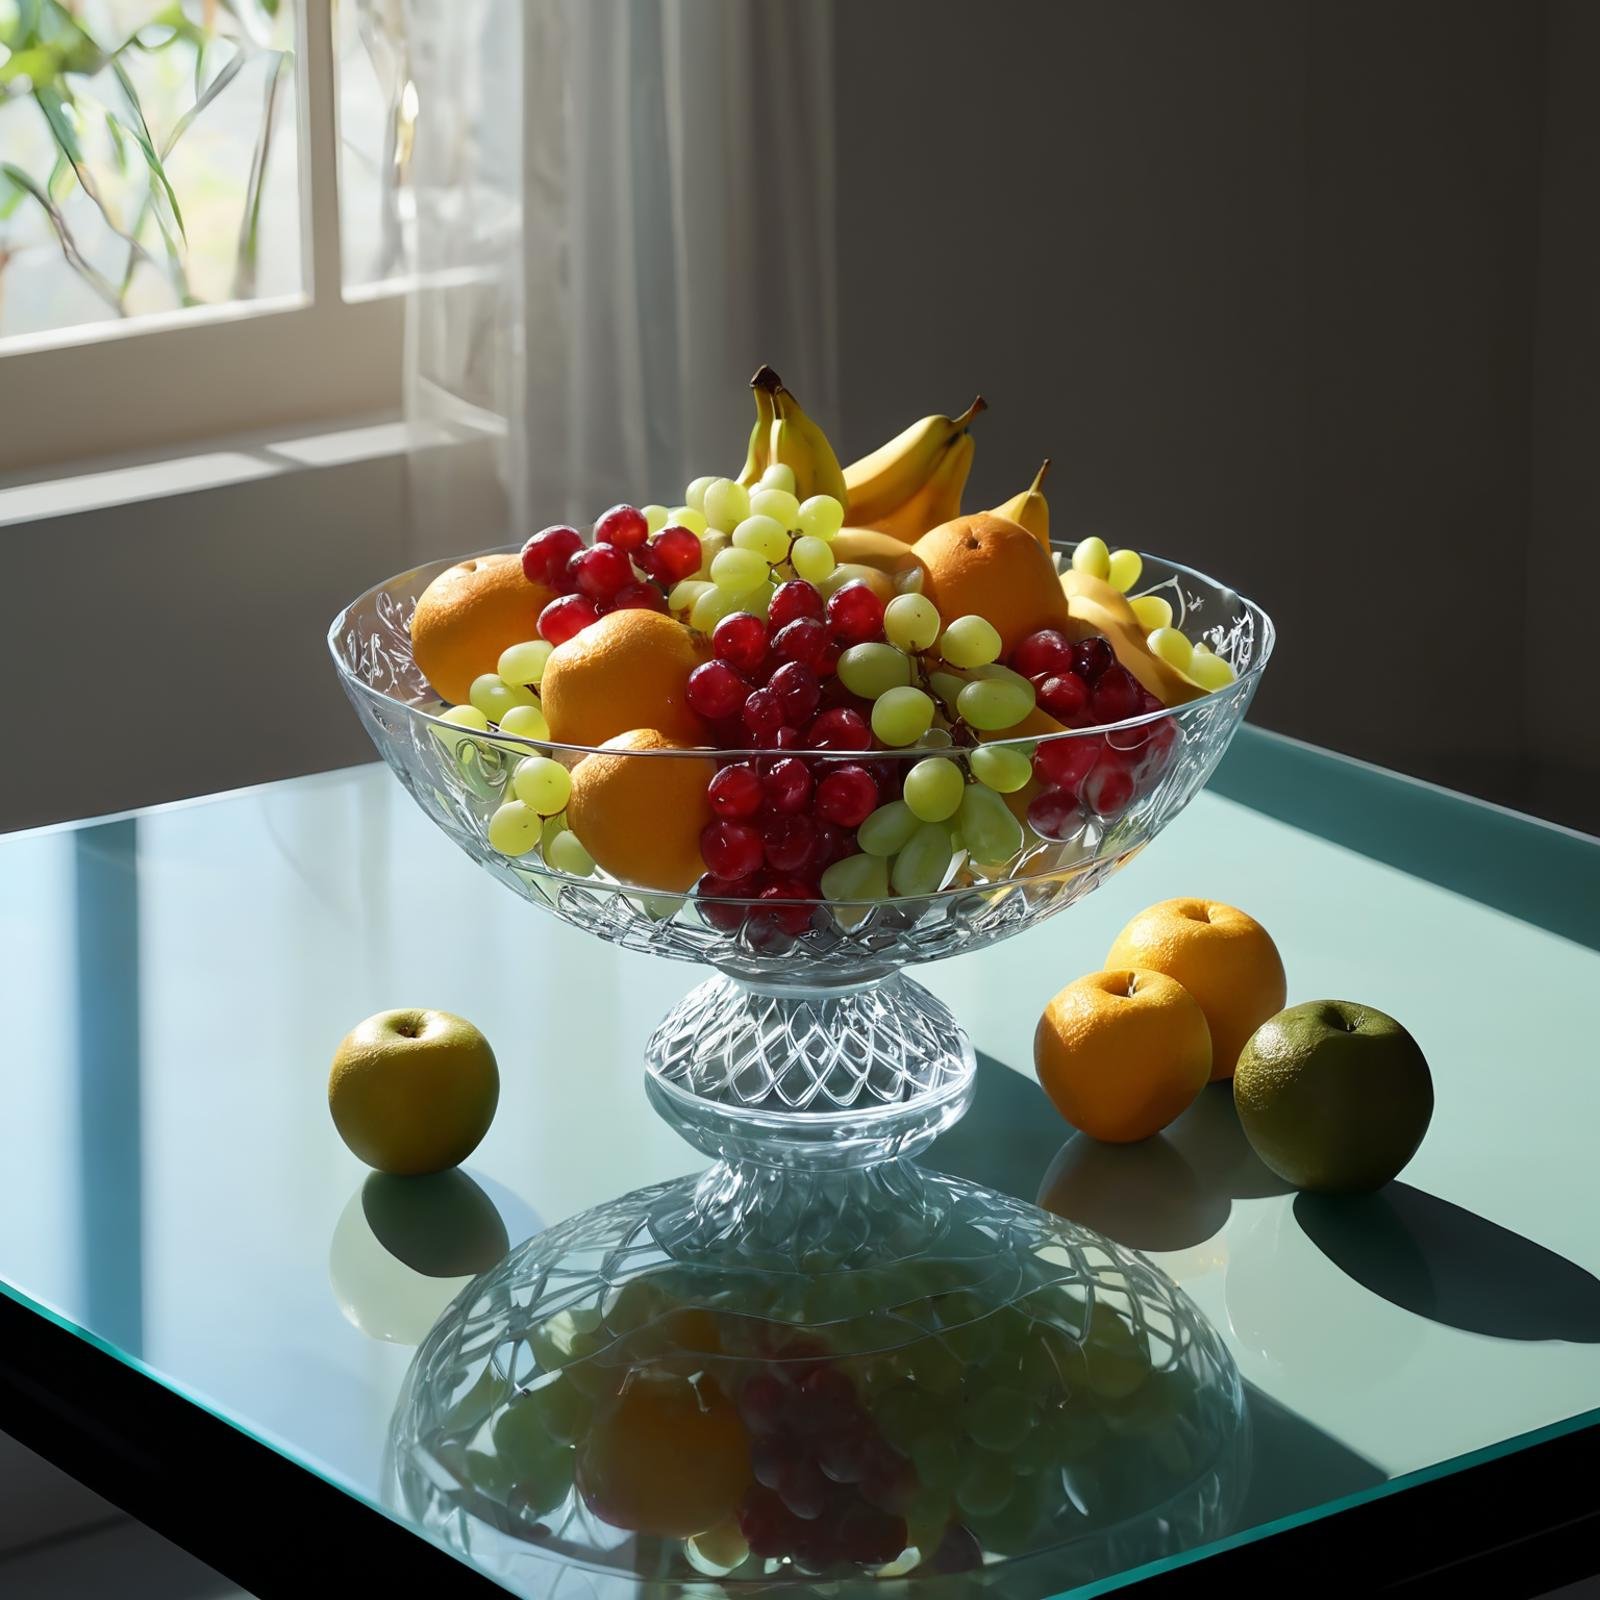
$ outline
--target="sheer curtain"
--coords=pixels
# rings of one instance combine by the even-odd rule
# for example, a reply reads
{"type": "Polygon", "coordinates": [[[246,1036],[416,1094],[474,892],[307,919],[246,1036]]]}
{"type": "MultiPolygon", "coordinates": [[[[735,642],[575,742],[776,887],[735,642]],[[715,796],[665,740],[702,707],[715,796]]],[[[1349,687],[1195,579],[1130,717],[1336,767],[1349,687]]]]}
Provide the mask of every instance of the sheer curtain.
{"type": "MultiPolygon", "coordinates": [[[[688,476],[738,468],[752,416],[745,380],[765,361],[828,423],[837,401],[831,6],[755,0],[408,0],[420,110],[414,159],[419,275],[407,331],[408,412],[436,436],[488,438],[506,490],[511,538],[561,517],[588,519],[619,498],[677,503],[688,476]]],[[[454,452],[430,448],[413,458],[416,517],[430,531],[452,515],[454,452]]]]}

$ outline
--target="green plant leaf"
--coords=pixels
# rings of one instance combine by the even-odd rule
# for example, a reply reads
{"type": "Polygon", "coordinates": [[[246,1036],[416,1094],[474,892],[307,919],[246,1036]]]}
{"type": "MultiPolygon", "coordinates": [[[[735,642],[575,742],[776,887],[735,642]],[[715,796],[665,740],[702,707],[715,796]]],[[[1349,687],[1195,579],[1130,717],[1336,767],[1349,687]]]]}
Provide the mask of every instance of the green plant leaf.
{"type": "MultiPolygon", "coordinates": [[[[119,175],[126,175],[128,164],[127,141],[120,124],[114,114],[107,110],[105,114],[105,123],[112,150],[114,164],[119,175]]],[[[133,230],[136,236],[137,227],[133,230]]]]}
{"type": "Polygon", "coordinates": [[[137,118],[138,127],[125,127],[125,130],[138,146],[153,177],[167,201],[180,236],[187,246],[187,235],[176,193],[166,173],[161,159],[157,152],[134,87],[120,63],[113,63],[115,73],[137,118]]]}
{"type": "Polygon", "coordinates": [[[81,250],[64,216],[45,190],[27,173],[12,163],[0,163],[0,170],[12,184],[25,191],[42,207],[56,235],[64,257],[81,278],[121,316],[126,311],[115,288],[93,266],[81,250]]]}
{"type": "Polygon", "coordinates": [[[234,80],[249,58],[245,51],[239,50],[227,61],[191,107],[179,118],[162,147],[162,157],[166,157],[194,121],[217,96],[234,80]]]}
{"type": "Polygon", "coordinates": [[[0,67],[0,87],[25,79],[35,87],[42,85],[48,86],[54,83],[60,71],[60,57],[58,52],[45,45],[35,45],[15,51],[0,67]]]}
{"type": "Polygon", "coordinates": [[[260,234],[260,214],[267,164],[270,153],[280,84],[292,66],[292,53],[279,51],[268,73],[265,85],[261,125],[247,183],[245,206],[241,222],[241,233],[236,261],[234,290],[236,298],[251,298],[254,293],[260,234]]]}

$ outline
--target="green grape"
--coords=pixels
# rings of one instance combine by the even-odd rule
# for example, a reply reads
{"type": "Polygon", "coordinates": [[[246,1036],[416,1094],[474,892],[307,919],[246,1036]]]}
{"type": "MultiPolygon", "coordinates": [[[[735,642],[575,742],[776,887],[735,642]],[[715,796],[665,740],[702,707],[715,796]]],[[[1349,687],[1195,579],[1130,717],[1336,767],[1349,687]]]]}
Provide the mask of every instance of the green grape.
{"type": "Polygon", "coordinates": [[[1074,570],[1104,580],[1110,576],[1110,552],[1104,540],[1098,537],[1092,536],[1079,542],[1072,554],[1071,563],[1074,570]]]}
{"type": "Polygon", "coordinates": [[[919,826],[919,820],[904,800],[893,800],[877,808],[857,828],[857,842],[862,851],[874,856],[888,858],[898,853],[910,839],[919,826]]]}
{"type": "Polygon", "coordinates": [[[704,498],[706,491],[716,479],[712,474],[694,478],[688,485],[684,496],[687,508],[699,513],[704,511],[704,498]]]}
{"type": "Polygon", "coordinates": [[[956,1500],[961,1510],[971,1516],[987,1517],[999,1512],[1011,1498],[1015,1485],[1014,1475],[1008,1463],[981,1451],[970,1451],[956,1490],[956,1500]]]}
{"type": "Polygon", "coordinates": [[[568,829],[562,829],[545,847],[544,853],[547,863],[556,870],[573,876],[587,877],[595,871],[595,862],[575,833],[568,829]]]}
{"type": "Polygon", "coordinates": [[[893,646],[880,643],[852,645],[839,655],[836,670],[841,681],[853,694],[872,700],[894,688],[909,685],[911,681],[911,667],[908,657],[893,646]]]}
{"type": "Polygon", "coordinates": [[[949,1434],[941,1431],[930,1431],[915,1439],[910,1446],[910,1455],[922,1484],[933,1489],[952,1489],[961,1476],[962,1465],[957,1443],[949,1434]]]}
{"type": "Polygon", "coordinates": [[[967,1435],[982,1448],[1004,1455],[1015,1449],[1027,1435],[1034,1422],[1034,1405],[1027,1395],[1015,1388],[1005,1385],[996,1385],[985,1389],[967,1402],[963,1412],[963,1422],[967,1435]]]}
{"type": "Polygon", "coordinates": [[[970,758],[973,773],[980,783],[1000,793],[1015,793],[1026,786],[1032,775],[1031,757],[1022,749],[1008,745],[982,744],[971,751],[970,758]]]}
{"type": "Polygon", "coordinates": [[[748,547],[731,547],[720,552],[714,559],[711,566],[712,581],[720,588],[729,593],[739,593],[755,586],[766,578],[770,569],[770,563],[763,555],[748,547]]]}
{"type": "Polygon", "coordinates": [[[1124,594],[1137,582],[1142,572],[1142,559],[1136,550],[1120,549],[1109,555],[1107,577],[1112,586],[1124,594]]]}
{"type": "Polygon", "coordinates": [[[933,603],[920,594],[901,593],[889,602],[884,613],[884,629],[889,642],[907,652],[918,652],[931,648],[938,636],[940,625],[939,613],[933,603]]]}
{"type": "Polygon", "coordinates": [[[831,541],[843,526],[844,518],[844,506],[837,500],[827,495],[814,495],[801,503],[798,509],[796,526],[804,534],[831,541]]]}
{"type": "Polygon", "coordinates": [[[540,1517],[547,1516],[563,1503],[572,1486],[576,1457],[574,1448],[562,1446],[530,1461],[525,1470],[518,1472],[510,1503],[515,1510],[520,1499],[521,1507],[540,1517]]]}
{"type": "Polygon", "coordinates": [[[790,550],[790,561],[796,576],[814,584],[819,583],[832,573],[836,564],[835,558],[827,542],[811,534],[797,538],[790,550]]]}
{"type": "Polygon", "coordinates": [[[541,681],[544,670],[554,646],[548,640],[536,639],[508,646],[500,655],[497,666],[498,675],[506,684],[533,685],[541,681]]]}
{"type": "Polygon", "coordinates": [[[710,568],[717,555],[731,546],[731,534],[719,532],[709,532],[701,537],[701,566],[692,577],[704,581],[710,581],[710,568]]]}
{"type": "Polygon", "coordinates": [[[651,503],[639,508],[646,519],[647,534],[654,534],[666,525],[669,517],[669,509],[664,505],[651,503]]]}
{"type": "Polygon", "coordinates": [[[997,630],[983,617],[973,614],[956,618],[947,626],[940,642],[940,654],[947,663],[960,668],[971,668],[994,662],[1000,654],[1001,640],[997,630]]]}
{"type": "MultiPolygon", "coordinates": [[[[540,705],[519,705],[512,707],[502,715],[499,726],[502,732],[533,741],[544,741],[549,739],[548,725],[540,705]]],[[[507,753],[516,754],[520,753],[513,750],[507,753]]]]}
{"type": "Polygon", "coordinates": [[[965,686],[968,680],[961,676],[949,672],[933,671],[928,676],[928,684],[930,690],[951,715],[955,715],[955,709],[960,692],[965,686]]]}
{"type": "Polygon", "coordinates": [[[939,1418],[939,1406],[913,1384],[902,1384],[888,1390],[875,1400],[872,1409],[873,1421],[886,1442],[896,1450],[906,1454],[923,1434],[933,1430],[939,1418]]]}
{"type": "Polygon", "coordinates": [[[702,509],[709,526],[718,530],[730,532],[749,515],[749,502],[748,491],[736,481],[719,477],[708,485],[702,497],[702,509]]]}
{"type": "Polygon", "coordinates": [[[567,830],[567,824],[564,814],[546,817],[541,832],[541,850],[548,862],[551,845],[558,835],[567,830]]]}
{"type": "Polygon", "coordinates": [[[691,610],[696,602],[706,591],[716,586],[702,580],[691,578],[682,580],[674,586],[668,597],[669,610],[675,613],[691,610]]]}
{"type": "Polygon", "coordinates": [[[1161,595],[1150,594],[1130,599],[1129,604],[1142,628],[1149,632],[1173,625],[1174,615],[1171,604],[1161,595]]]}
{"type": "MultiPolygon", "coordinates": [[[[529,1419],[529,1428],[535,1417],[548,1438],[556,1444],[574,1445],[588,1433],[593,1408],[587,1396],[565,1377],[558,1375],[549,1381],[519,1397],[533,1409],[534,1417],[529,1419]]],[[[497,1422],[495,1437],[498,1446],[499,1426],[497,1422]]]]}
{"type": "Polygon", "coordinates": [[[543,817],[559,814],[565,809],[571,789],[571,774],[560,762],[548,757],[532,757],[521,762],[514,773],[512,786],[516,797],[543,817]]]}
{"type": "Polygon", "coordinates": [[[1186,671],[1190,663],[1193,647],[1188,638],[1174,627],[1163,627],[1152,631],[1148,636],[1147,643],[1151,652],[1181,672],[1186,671]]]}
{"type": "Polygon", "coordinates": [[[872,731],[885,744],[895,747],[902,747],[912,744],[929,731],[935,711],[934,700],[924,691],[915,687],[893,687],[882,693],[875,701],[870,718],[872,731]]]}
{"type": "Polygon", "coordinates": [[[504,1503],[512,1487],[511,1475],[506,1463],[496,1456],[469,1448],[463,1457],[466,1474],[474,1489],[491,1501],[504,1503]]]}
{"type": "Polygon", "coordinates": [[[690,625],[702,634],[710,635],[719,620],[738,609],[736,596],[728,590],[714,585],[707,585],[703,593],[697,597],[690,611],[690,625]]]}
{"type": "Polygon", "coordinates": [[[477,732],[488,731],[489,721],[485,714],[475,706],[467,705],[458,705],[450,707],[438,714],[439,720],[477,732]]]}
{"type": "Polygon", "coordinates": [[[1033,686],[1030,680],[1010,667],[996,662],[979,666],[970,670],[969,678],[990,681],[1001,681],[1031,690],[1033,686]]]}
{"type": "Polygon", "coordinates": [[[539,842],[542,830],[542,821],[538,812],[520,800],[503,803],[490,817],[487,829],[488,843],[498,852],[511,858],[526,854],[539,842]]]}
{"type": "Polygon", "coordinates": [[[1004,863],[1022,849],[1023,835],[1021,825],[1000,795],[980,782],[966,787],[962,796],[958,815],[961,832],[967,848],[975,860],[986,863],[1004,863]]]}
{"type": "Polygon", "coordinates": [[[474,679],[470,687],[469,700],[490,722],[498,722],[501,716],[514,705],[530,705],[535,703],[535,697],[523,687],[505,683],[497,673],[485,673],[474,679]]]}
{"type": "Polygon", "coordinates": [[[876,900],[888,895],[888,869],[885,859],[864,853],[851,855],[833,863],[822,873],[820,883],[823,897],[831,901],[876,900]]]}
{"type": "Polygon", "coordinates": [[[732,540],[735,548],[755,553],[764,559],[769,566],[783,561],[788,555],[790,542],[788,532],[779,522],[767,515],[750,515],[740,521],[733,531],[732,540]]]}
{"type": "Polygon", "coordinates": [[[1217,656],[1205,643],[1198,643],[1193,648],[1188,666],[1184,669],[1187,675],[1203,688],[1212,691],[1225,687],[1235,680],[1236,674],[1231,664],[1224,658],[1217,656]]]}
{"type": "Polygon", "coordinates": [[[776,590],[776,584],[769,579],[735,596],[732,611],[744,611],[765,618],[776,590]]]}
{"type": "Polygon", "coordinates": [[[792,497],[796,489],[796,478],[793,470],[787,463],[777,462],[769,466],[762,472],[759,482],[760,489],[788,492],[792,497]]]}
{"type": "Polygon", "coordinates": [[[931,727],[915,742],[918,749],[951,749],[954,744],[954,739],[949,729],[942,727],[931,727]]]}
{"type": "Polygon", "coordinates": [[[792,490],[764,485],[750,494],[750,508],[752,516],[763,516],[773,520],[786,532],[798,526],[799,503],[792,490]]]}
{"type": "Polygon", "coordinates": [[[669,525],[681,526],[701,537],[705,536],[709,525],[703,512],[697,508],[687,505],[672,508],[669,514],[668,521],[669,525]]]}
{"type": "Polygon", "coordinates": [[[953,856],[949,828],[941,822],[926,822],[921,824],[908,842],[896,856],[891,873],[891,883],[896,895],[921,895],[935,893],[942,885],[953,856]]]}
{"type": "Polygon", "coordinates": [[[1035,708],[1035,690],[1025,679],[1021,684],[1000,678],[978,678],[968,683],[957,697],[957,712],[972,727],[985,732],[1001,731],[1016,726],[1035,708]]]}
{"type": "Polygon", "coordinates": [[[954,816],[960,805],[965,787],[963,772],[956,762],[946,757],[932,757],[916,763],[907,774],[903,788],[904,801],[921,821],[926,823],[943,822],[954,816]]]}

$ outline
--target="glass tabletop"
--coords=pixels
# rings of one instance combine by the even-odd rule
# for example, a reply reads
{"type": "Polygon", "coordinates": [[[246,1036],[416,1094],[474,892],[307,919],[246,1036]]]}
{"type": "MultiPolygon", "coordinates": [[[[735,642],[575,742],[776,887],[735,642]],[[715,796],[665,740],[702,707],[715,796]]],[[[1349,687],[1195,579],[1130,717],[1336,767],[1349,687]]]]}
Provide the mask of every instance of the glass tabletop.
{"type": "MultiPolygon", "coordinates": [[[[1215,783],[1138,859],[1077,908],[1027,936],[917,971],[969,1030],[981,1058],[974,1110],[923,1157],[929,1165],[1041,1204],[1145,1253],[1185,1289],[1225,1339],[1248,1386],[1254,1455],[1233,1542],[1566,1425],[1600,1407],[1600,1183],[1591,1149],[1600,1103],[1591,1014],[1600,983],[1600,844],[1246,728],[1215,783]],[[1226,1086],[1213,1086],[1166,1134],[1133,1148],[1096,1145],[1059,1121],[1032,1078],[1031,1038],[1040,1007],[1062,984],[1098,966],[1114,932],[1145,903],[1191,893],[1242,905],[1274,932],[1288,967],[1291,999],[1358,998],[1402,1018],[1432,1061],[1438,1105],[1428,1137],[1401,1180],[1376,1197],[1342,1205],[1287,1193],[1242,1142],[1226,1086]]],[[[358,1500],[402,1518],[384,1483],[384,1441],[413,1349],[463,1284],[539,1227],[701,1163],[650,1110],[639,1082],[645,1037],[697,974],[587,938],[507,894],[430,825],[385,770],[375,765],[109,820],[0,838],[0,985],[8,1034],[0,1138],[0,1287],[11,1297],[358,1500]],[[457,1011],[483,1027],[502,1065],[496,1123],[462,1173],[414,1185],[370,1176],[339,1141],[326,1111],[327,1064],[341,1035],[368,1013],[407,1004],[457,1011]]],[[[1107,1570],[1096,1591],[1138,1575],[1107,1570]]]]}

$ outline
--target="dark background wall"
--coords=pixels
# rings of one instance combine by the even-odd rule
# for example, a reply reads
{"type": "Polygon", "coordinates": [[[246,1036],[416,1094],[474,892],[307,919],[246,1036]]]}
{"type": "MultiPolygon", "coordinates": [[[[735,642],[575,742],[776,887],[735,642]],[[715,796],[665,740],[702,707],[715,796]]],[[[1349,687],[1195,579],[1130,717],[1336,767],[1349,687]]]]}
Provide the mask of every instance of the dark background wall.
{"type": "Polygon", "coordinates": [[[1600,510],[1594,455],[1600,327],[1599,7],[1580,0],[1123,0],[1018,0],[976,8],[959,0],[884,0],[837,7],[843,435],[872,442],[924,411],[987,396],[970,504],[995,503],[1023,486],[1047,453],[1057,527],[1173,554],[1235,581],[1276,615],[1281,647],[1256,704],[1258,721],[1334,747],[1599,828],[1600,728],[1587,643],[1600,590],[1600,510]]]}

